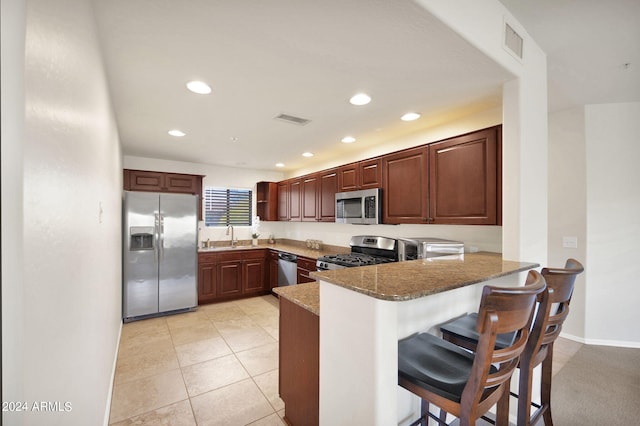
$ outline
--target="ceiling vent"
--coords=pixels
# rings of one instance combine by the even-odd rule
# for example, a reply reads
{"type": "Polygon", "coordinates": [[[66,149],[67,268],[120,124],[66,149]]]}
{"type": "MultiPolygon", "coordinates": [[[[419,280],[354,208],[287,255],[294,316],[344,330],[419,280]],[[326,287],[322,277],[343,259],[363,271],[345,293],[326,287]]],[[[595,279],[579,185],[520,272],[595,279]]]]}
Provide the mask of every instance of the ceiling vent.
{"type": "Polygon", "coordinates": [[[308,124],[311,120],[287,114],[282,113],[275,117],[275,119],[299,125],[304,125],[308,124]]]}
{"type": "Polygon", "coordinates": [[[523,38],[507,23],[505,23],[505,29],[504,46],[513,54],[518,58],[521,59],[523,58],[523,38]]]}

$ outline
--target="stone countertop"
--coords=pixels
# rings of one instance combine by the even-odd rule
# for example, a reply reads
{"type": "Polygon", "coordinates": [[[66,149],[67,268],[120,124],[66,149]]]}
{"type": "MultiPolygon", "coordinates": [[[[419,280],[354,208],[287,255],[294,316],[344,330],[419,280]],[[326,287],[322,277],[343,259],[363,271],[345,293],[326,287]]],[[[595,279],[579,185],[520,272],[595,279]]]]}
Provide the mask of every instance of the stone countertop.
{"type": "Polygon", "coordinates": [[[485,281],[538,267],[539,264],[504,260],[501,254],[497,253],[480,252],[465,254],[459,258],[453,259],[434,258],[334,270],[317,272],[311,272],[311,277],[383,300],[398,301],[411,300],[485,281]]]}
{"type": "Polygon", "coordinates": [[[287,240],[273,244],[268,244],[265,239],[264,243],[261,240],[257,246],[253,246],[249,244],[245,245],[238,245],[234,248],[228,245],[221,245],[211,248],[199,248],[197,253],[212,253],[227,252],[243,250],[268,249],[285,252],[313,259],[316,259],[322,256],[334,254],[350,253],[350,247],[324,245],[322,249],[313,249],[307,248],[305,242],[291,240],[287,240]]]}
{"type": "Polygon", "coordinates": [[[280,296],[289,300],[314,314],[319,316],[319,282],[310,282],[301,284],[279,287],[274,288],[273,291],[280,296]]]}

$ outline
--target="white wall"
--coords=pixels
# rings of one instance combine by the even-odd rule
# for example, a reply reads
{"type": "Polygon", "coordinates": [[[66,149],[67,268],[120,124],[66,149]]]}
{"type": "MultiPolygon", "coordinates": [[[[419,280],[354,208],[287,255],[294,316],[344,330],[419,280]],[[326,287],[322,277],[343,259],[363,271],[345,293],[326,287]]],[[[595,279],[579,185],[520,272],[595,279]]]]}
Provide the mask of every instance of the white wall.
{"type": "MultiPolygon", "coordinates": [[[[93,21],[93,14],[89,0],[34,0],[27,3],[26,46],[23,99],[16,98],[12,107],[25,106],[24,138],[10,142],[23,146],[24,155],[24,207],[4,203],[5,170],[3,165],[3,228],[6,209],[15,209],[14,213],[23,214],[24,227],[13,248],[24,247],[24,262],[13,267],[24,268],[22,281],[23,299],[7,301],[3,296],[3,314],[8,302],[18,313],[6,327],[22,327],[19,344],[8,348],[3,345],[3,356],[8,353],[10,359],[21,358],[18,371],[3,369],[8,375],[6,396],[15,394],[14,377],[23,382],[21,400],[50,402],[64,411],[3,413],[3,425],[96,425],[105,424],[121,320],[120,224],[121,188],[121,154],[93,21]]],[[[5,87],[4,62],[5,36],[5,4],[3,0],[3,162],[5,151],[5,87]]],[[[19,48],[21,36],[19,29],[12,34],[11,46],[19,48]]],[[[19,153],[12,152],[10,160],[22,163],[19,153]]],[[[13,75],[13,80],[6,84],[20,84],[20,77],[13,75]]],[[[21,20],[19,14],[11,17],[21,20]]],[[[12,137],[21,137],[18,131],[12,137]]],[[[5,253],[3,248],[3,275],[5,253]]]]}
{"type": "Polygon", "coordinates": [[[22,380],[23,364],[21,346],[24,333],[22,321],[23,309],[23,245],[22,241],[23,159],[24,107],[24,63],[25,21],[26,9],[25,0],[2,0],[0,13],[1,69],[0,73],[1,83],[0,93],[1,99],[1,190],[2,280],[2,401],[24,401],[24,392],[22,380]]]}
{"type": "Polygon", "coordinates": [[[586,176],[587,200],[587,258],[586,337],[588,342],[640,347],[640,312],[637,307],[640,296],[638,278],[640,274],[637,257],[640,234],[640,168],[637,163],[640,156],[640,102],[632,103],[589,105],[585,106],[586,176]]]}

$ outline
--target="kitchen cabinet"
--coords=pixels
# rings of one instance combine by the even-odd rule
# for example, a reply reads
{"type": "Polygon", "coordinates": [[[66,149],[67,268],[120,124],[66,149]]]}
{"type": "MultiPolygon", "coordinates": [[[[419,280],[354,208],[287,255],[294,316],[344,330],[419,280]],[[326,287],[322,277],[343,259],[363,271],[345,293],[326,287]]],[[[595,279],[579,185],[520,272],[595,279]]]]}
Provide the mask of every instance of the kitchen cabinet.
{"type": "Polygon", "coordinates": [[[364,189],[378,188],[382,187],[382,158],[374,158],[338,167],[338,192],[350,191],[364,189]]]}
{"type": "Polygon", "coordinates": [[[337,191],[337,169],[330,169],[315,174],[307,175],[302,177],[302,221],[331,222],[335,222],[335,195],[337,191]]]}
{"type": "Polygon", "coordinates": [[[493,225],[497,223],[498,197],[497,175],[498,171],[498,144],[497,135],[498,131],[495,127],[464,135],[429,145],[429,211],[430,223],[493,225]]]}
{"type": "Polygon", "coordinates": [[[301,204],[302,178],[294,178],[278,183],[278,221],[301,221],[301,204]]]}
{"type": "Polygon", "coordinates": [[[301,198],[302,202],[302,206],[301,221],[317,221],[318,200],[319,182],[317,173],[312,175],[304,176],[301,178],[302,184],[302,194],[301,198]]]}
{"type": "Polygon", "coordinates": [[[280,395],[285,404],[285,422],[292,425],[319,425],[319,317],[289,300],[280,296],[279,343],[279,381],[278,386],[280,395]]]}
{"type": "Polygon", "coordinates": [[[266,284],[266,250],[258,249],[245,250],[233,249],[234,250],[214,253],[199,253],[198,260],[198,303],[201,304],[252,296],[263,294],[267,294],[270,289],[266,284]]]}
{"type": "Polygon", "coordinates": [[[269,250],[267,255],[268,269],[268,288],[272,289],[278,286],[278,251],[273,250],[269,250]]]}
{"type": "Polygon", "coordinates": [[[429,223],[428,211],[428,150],[426,146],[409,149],[383,156],[382,160],[383,182],[383,223],[391,224],[410,223],[429,223]]]}
{"type": "Polygon", "coordinates": [[[310,272],[316,271],[316,260],[314,259],[298,256],[297,261],[297,284],[316,281],[315,279],[310,277],[310,272]]]}
{"type": "Polygon", "coordinates": [[[257,214],[262,221],[278,221],[278,184],[274,182],[258,182],[256,186],[256,194],[257,214]]]}
{"type": "Polygon", "coordinates": [[[138,191],[161,192],[194,194],[199,196],[198,201],[199,205],[198,212],[198,218],[202,221],[202,175],[197,175],[138,170],[123,169],[123,189],[126,191],[138,191]]]}

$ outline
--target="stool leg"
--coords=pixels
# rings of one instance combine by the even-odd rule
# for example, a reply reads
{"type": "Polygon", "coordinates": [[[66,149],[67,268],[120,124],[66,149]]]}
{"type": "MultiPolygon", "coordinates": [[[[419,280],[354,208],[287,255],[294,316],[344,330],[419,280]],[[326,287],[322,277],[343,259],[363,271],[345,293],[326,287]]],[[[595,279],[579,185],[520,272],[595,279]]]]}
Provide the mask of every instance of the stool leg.
{"type": "Polygon", "coordinates": [[[510,384],[510,380],[503,384],[504,387],[502,395],[497,403],[496,412],[496,419],[495,426],[509,426],[509,410],[510,384]]]}
{"type": "Polygon", "coordinates": [[[420,423],[421,426],[427,426],[428,424],[429,419],[428,415],[429,409],[429,402],[423,399],[421,401],[421,413],[420,413],[422,421],[420,423]]]}
{"type": "Polygon", "coordinates": [[[551,407],[551,393],[552,373],[553,351],[553,343],[551,343],[548,348],[547,356],[545,358],[542,363],[542,370],[541,374],[542,378],[541,383],[541,402],[545,426],[553,426],[551,407]]]}
{"type": "Polygon", "coordinates": [[[531,364],[531,360],[527,357],[523,357],[520,361],[519,372],[518,394],[517,423],[518,426],[530,426],[532,391],[532,379],[533,373],[531,364]]]}

